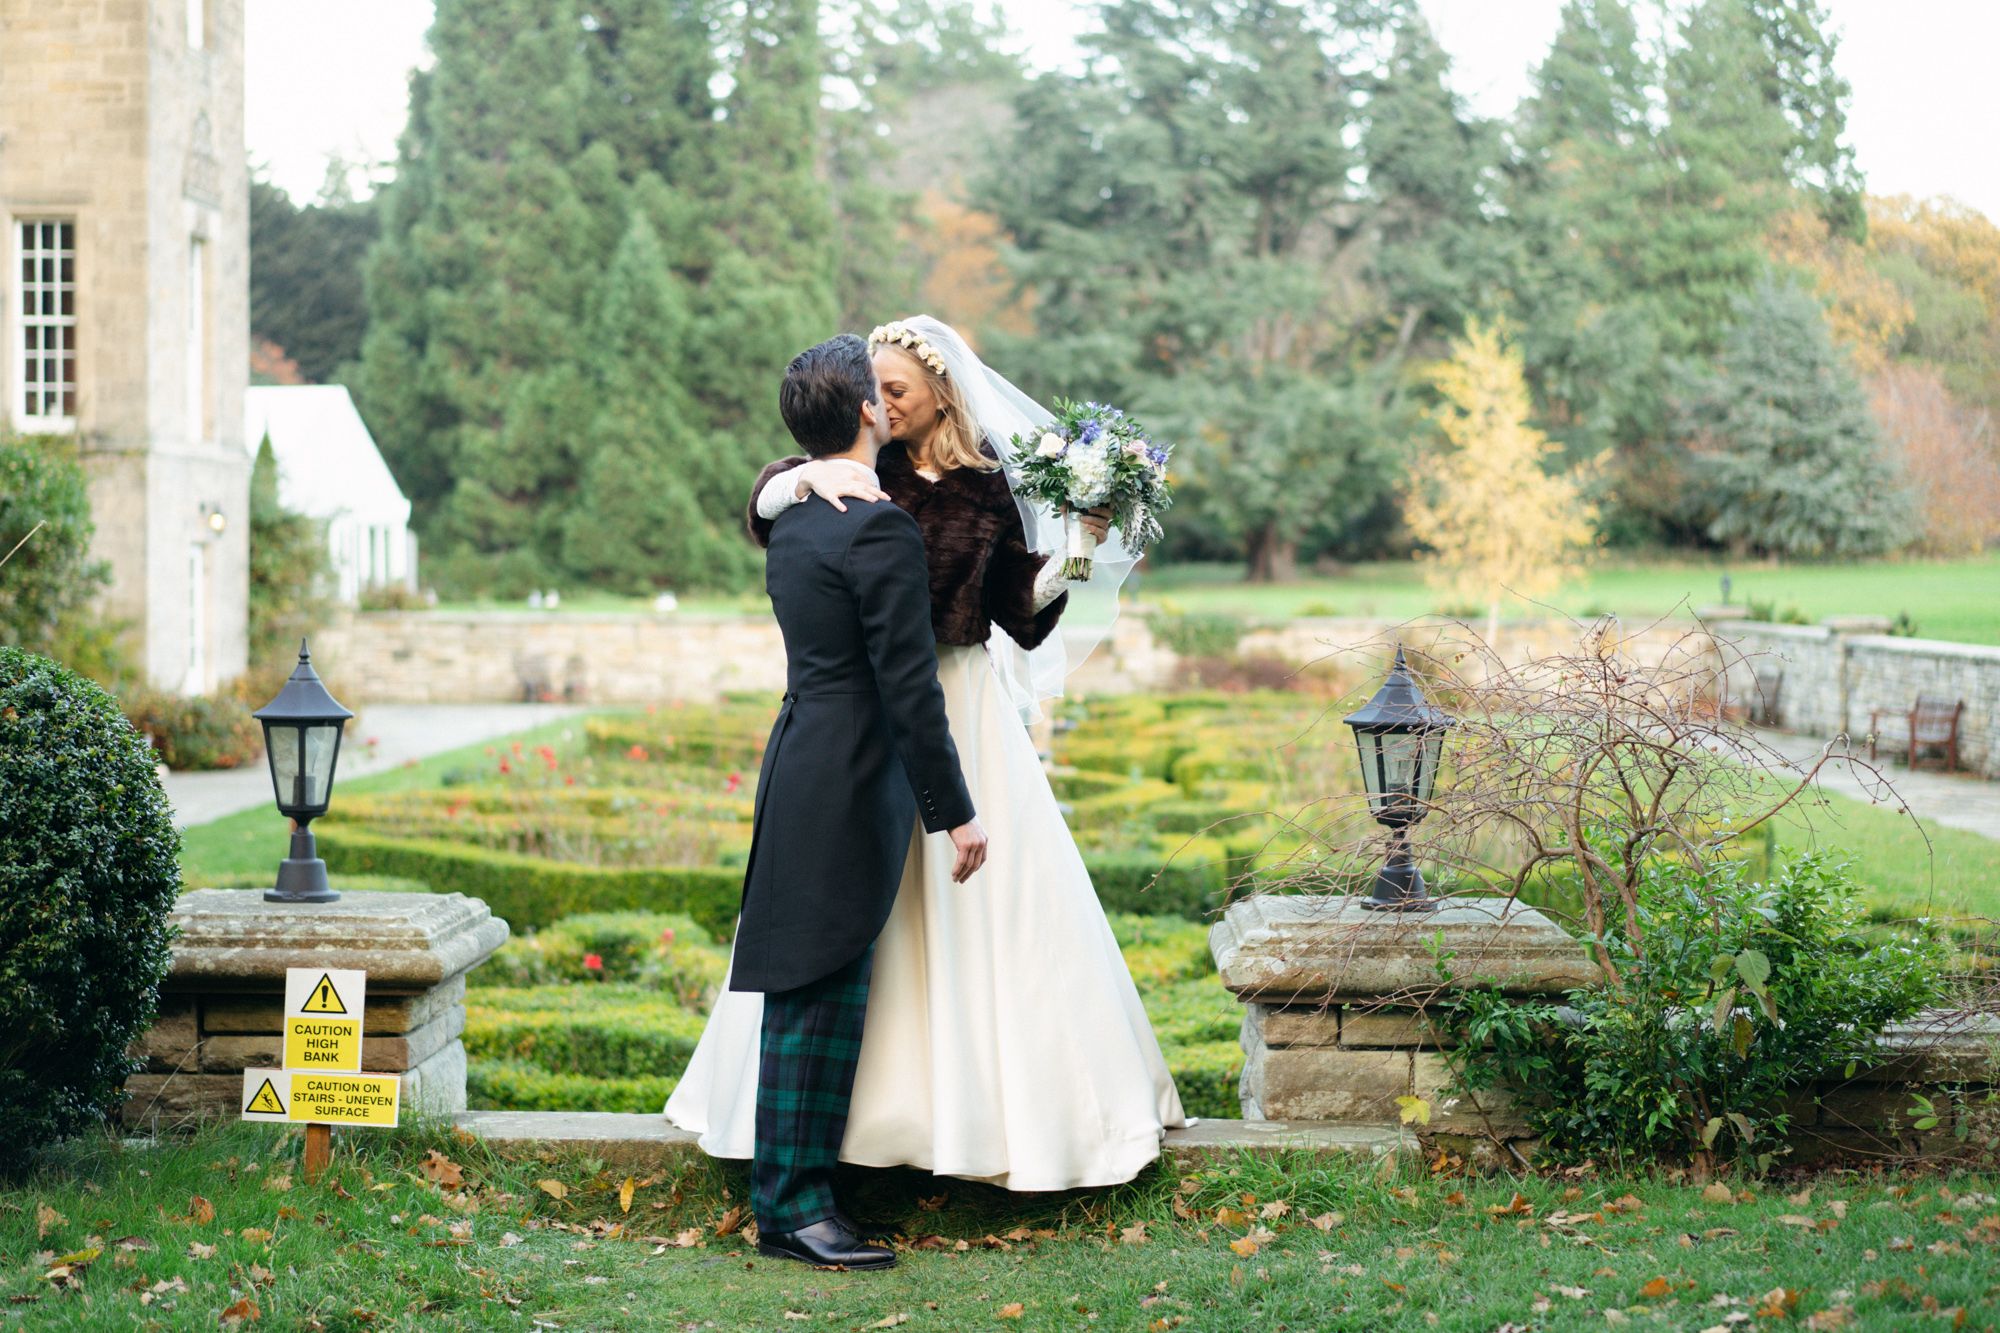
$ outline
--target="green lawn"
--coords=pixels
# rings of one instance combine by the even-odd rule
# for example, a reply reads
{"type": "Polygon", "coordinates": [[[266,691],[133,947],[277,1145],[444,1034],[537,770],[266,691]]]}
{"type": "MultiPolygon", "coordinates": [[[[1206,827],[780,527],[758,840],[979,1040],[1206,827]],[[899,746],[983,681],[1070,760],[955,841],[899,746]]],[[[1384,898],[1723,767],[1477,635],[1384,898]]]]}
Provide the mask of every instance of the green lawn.
{"type": "MultiPolygon", "coordinates": [[[[1980,643],[2000,643],[2000,551],[1975,559],[1948,561],[1886,561],[1837,564],[1790,564],[1712,560],[1605,560],[1583,578],[1546,600],[1561,610],[1579,616],[1613,610],[1628,622],[1672,613],[1684,598],[1690,608],[1719,602],[1721,574],[1732,576],[1731,602],[1740,605],[1751,599],[1797,609],[1812,620],[1832,614],[1911,614],[1922,636],[1980,643]]],[[[1304,614],[1329,614],[1406,619],[1438,610],[1439,599],[1410,562],[1357,563],[1342,574],[1275,585],[1245,585],[1239,568],[1209,565],[1178,565],[1143,574],[1139,589],[1144,600],[1203,611],[1228,611],[1273,620],[1304,614]]],[[[1536,609],[1518,601],[1503,607],[1503,614],[1534,614],[1536,609]]]]}
{"type": "MultiPolygon", "coordinates": [[[[1546,600],[1551,606],[1580,617],[1612,610],[1628,621],[1672,614],[1684,601],[1689,608],[1720,602],[1720,576],[1731,575],[1731,603],[1768,602],[1781,612],[1791,607],[1813,620],[1832,614],[1910,614],[1923,636],[1979,643],[2000,643],[2000,551],[1976,559],[1875,561],[1832,564],[1791,564],[1759,560],[1605,557],[1584,577],[1546,600]]],[[[1436,612],[1441,603],[1414,563],[1399,561],[1358,563],[1339,574],[1268,585],[1244,584],[1240,566],[1185,563],[1148,570],[1137,579],[1137,593],[1144,602],[1201,611],[1229,611],[1265,620],[1302,615],[1343,615],[1401,620],[1436,612]]],[[[557,614],[650,613],[650,599],[587,591],[566,595],[557,614]]],[[[768,605],[761,593],[683,597],[679,614],[762,614],[768,605]]],[[[525,603],[488,601],[442,603],[443,611],[525,610],[525,603]]],[[[1503,606],[1503,614],[1543,614],[1523,601],[1503,606]]]]}
{"type": "Polygon", "coordinates": [[[972,1329],[1394,1330],[1597,1329],[1624,1322],[1659,1328],[1995,1329],[2000,1289],[2000,1181],[1991,1176],[1846,1174],[1807,1181],[1729,1181],[1727,1190],[1593,1173],[1470,1181],[1305,1157],[1224,1160],[1182,1175],[1168,1161],[1116,1190],[1021,1196],[908,1171],[853,1171],[846,1187],[859,1214],[891,1222],[902,1235],[900,1267],[884,1274],[824,1273],[758,1256],[729,1218],[744,1196],[745,1172],[699,1159],[635,1174],[629,1212],[618,1201],[627,1173],[578,1156],[509,1161],[438,1124],[336,1134],[333,1172],[316,1186],[303,1183],[297,1137],[280,1129],[229,1122],[154,1148],[87,1139],[65,1147],[39,1175],[0,1189],[0,1311],[35,1329],[213,1329],[236,1318],[282,1329],[972,1329]]]}

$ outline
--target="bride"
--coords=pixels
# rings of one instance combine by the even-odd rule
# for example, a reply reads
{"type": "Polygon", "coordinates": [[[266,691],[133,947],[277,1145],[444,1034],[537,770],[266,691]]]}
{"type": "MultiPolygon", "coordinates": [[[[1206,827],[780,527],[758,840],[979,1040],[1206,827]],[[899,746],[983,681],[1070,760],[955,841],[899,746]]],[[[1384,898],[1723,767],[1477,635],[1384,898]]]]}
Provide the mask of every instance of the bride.
{"type": "MultiPolygon", "coordinates": [[[[1051,416],[985,366],[950,326],[923,315],[876,329],[869,341],[894,436],[872,473],[858,464],[787,458],[765,468],[753,493],[750,527],[762,545],[777,514],[816,492],[828,501],[889,499],[916,516],[925,537],[942,687],[966,782],[990,838],[988,860],[972,882],[954,885],[951,841],[915,830],[896,904],[876,944],[874,972],[841,1160],[870,1167],[905,1165],[1018,1190],[1054,1190],[1126,1182],[1159,1155],[1163,1129],[1188,1123],[1156,1038],[1025,726],[1115,614],[1116,585],[1131,563],[1098,511],[1084,521],[1104,541],[1091,580],[1068,588],[1059,571],[1060,524],[1052,511],[1015,500],[1003,469],[1014,436],[1040,430],[1051,416]],[[1056,622],[1088,602],[1093,622],[1059,636],[1056,622]]],[[[724,986],[689,1064],[664,1113],[716,1157],[752,1157],[763,995],[724,986]]]]}

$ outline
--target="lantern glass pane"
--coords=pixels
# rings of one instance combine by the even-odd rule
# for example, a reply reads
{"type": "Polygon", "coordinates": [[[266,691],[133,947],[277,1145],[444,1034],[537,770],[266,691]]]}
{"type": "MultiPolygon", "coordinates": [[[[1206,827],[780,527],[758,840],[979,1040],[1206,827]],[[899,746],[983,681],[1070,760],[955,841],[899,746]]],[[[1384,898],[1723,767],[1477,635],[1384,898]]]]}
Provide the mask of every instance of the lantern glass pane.
{"type": "Polygon", "coordinates": [[[335,753],[335,746],[340,730],[339,724],[309,726],[303,729],[305,739],[306,799],[304,804],[315,807],[327,805],[335,753]]]}
{"type": "Polygon", "coordinates": [[[1418,790],[1416,794],[1421,801],[1428,803],[1435,788],[1444,737],[1444,729],[1438,728],[1430,731],[1423,737],[1423,756],[1421,777],[1418,790]]]}
{"type": "Polygon", "coordinates": [[[1407,795],[1413,794],[1423,753],[1422,737],[1411,733],[1394,733],[1381,736],[1384,789],[1386,794],[1407,795]]]}
{"type": "Polygon", "coordinates": [[[1378,738],[1372,733],[1357,730],[1355,737],[1359,754],[1360,767],[1365,790],[1372,802],[1380,793],[1379,750],[1377,744],[1378,738]]]}
{"type": "Polygon", "coordinates": [[[267,730],[267,742],[277,801],[280,807],[296,807],[302,803],[298,796],[298,779],[302,750],[300,729],[292,726],[269,726],[267,730]]]}

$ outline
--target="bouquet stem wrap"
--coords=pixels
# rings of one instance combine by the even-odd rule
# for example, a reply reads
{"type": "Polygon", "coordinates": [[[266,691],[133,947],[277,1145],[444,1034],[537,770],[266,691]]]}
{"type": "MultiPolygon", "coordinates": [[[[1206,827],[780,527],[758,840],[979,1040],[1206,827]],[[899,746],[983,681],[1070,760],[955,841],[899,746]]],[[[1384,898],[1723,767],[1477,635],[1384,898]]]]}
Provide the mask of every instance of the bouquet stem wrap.
{"type": "Polygon", "coordinates": [[[1066,538],[1066,556],[1062,568],[1063,575],[1067,580],[1088,581],[1091,577],[1096,541],[1075,510],[1066,508],[1063,514],[1066,538]]]}

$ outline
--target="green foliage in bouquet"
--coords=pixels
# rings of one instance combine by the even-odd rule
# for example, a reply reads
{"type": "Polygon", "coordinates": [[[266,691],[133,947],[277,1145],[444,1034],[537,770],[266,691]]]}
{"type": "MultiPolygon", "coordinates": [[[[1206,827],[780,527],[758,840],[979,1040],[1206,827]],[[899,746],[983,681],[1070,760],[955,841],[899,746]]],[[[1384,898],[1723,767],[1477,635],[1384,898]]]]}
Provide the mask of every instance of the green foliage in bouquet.
{"type": "MultiPolygon", "coordinates": [[[[1137,557],[1163,534],[1157,515],[1172,503],[1167,481],[1168,447],[1153,442],[1142,425],[1116,407],[1057,399],[1057,415],[1044,431],[1032,437],[1014,436],[1020,492],[1064,511],[1108,507],[1127,551],[1137,557]]],[[[1067,578],[1089,578],[1090,557],[1073,547],[1063,569],[1067,578]]]]}

